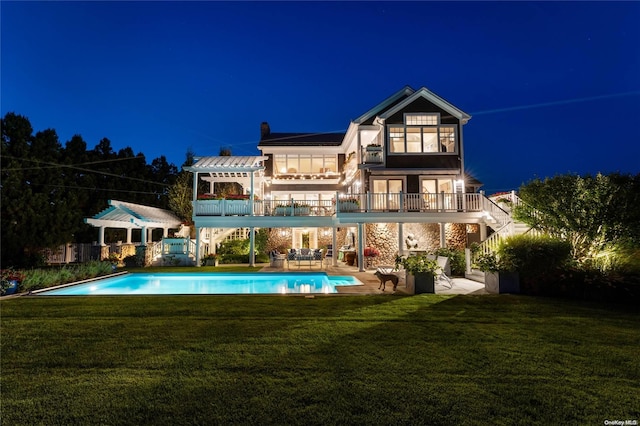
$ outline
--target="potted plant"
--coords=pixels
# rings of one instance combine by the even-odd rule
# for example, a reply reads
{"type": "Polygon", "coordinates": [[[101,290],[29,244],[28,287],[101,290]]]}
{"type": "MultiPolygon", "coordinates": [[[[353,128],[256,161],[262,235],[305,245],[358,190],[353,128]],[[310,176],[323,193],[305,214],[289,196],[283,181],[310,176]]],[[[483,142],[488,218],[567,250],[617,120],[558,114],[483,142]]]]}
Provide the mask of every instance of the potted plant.
{"type": "Polygon", "coordinates": [[[214,253],[209,253],[202,258],[202,262],[201,265],[204,266],[218,266],[218,254],[214,253]]]}
{"type": "Polygon", "coordinates": [[[429,257],[425,254],[413,254],[406,257],[396,256],[395,265],[397,270],[401,266],[406,270],[406,286],[408,291],[414,294],[431,293],[435,293],[435,277],[438,266],[437,262],[429,257]]]}
{"type": "Polygon", "coordinates": [[[24,280],[25,276],[22,272],[16,271],[12,268],[0,270],[0,296],[10,295],[17,292],[21,284],[24,280]]]}
{"type": "Polygon", "coordinates": [[[519,275],[516,269],[516,262],[512,257],[503,254],[500,258],[495,252],[480,255],[473,266],[485,273],[485,290],[490,293],[520,293],[519,275]]]}

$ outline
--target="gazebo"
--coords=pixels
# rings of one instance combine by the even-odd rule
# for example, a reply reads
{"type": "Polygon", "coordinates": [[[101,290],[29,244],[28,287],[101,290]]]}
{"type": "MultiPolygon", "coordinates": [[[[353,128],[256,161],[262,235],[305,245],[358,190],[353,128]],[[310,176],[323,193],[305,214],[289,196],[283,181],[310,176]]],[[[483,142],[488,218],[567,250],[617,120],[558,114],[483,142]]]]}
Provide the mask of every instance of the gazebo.
{"type": "Polygon", "coordinates": [[[90,218],[85,218],[84,222],[99,229],[98,245],[102,247],[103,252],[101,257],[108,257],[108,252],[104,239],[104,232],[106,228],[126,229],[126,245],[132,245],[132,229],[141,229],[141,246],[145,246],[152,241],[151,234],[154,229],[163,229],[163,237],[167,237],[169,229],[179,228],[182,221],[170,211],[154,207],[147,206],[126,202],[114,200],[108,200],[109,207],[94,216],[90,218]],[[106,256],[104,252],[106,248],[106,256]]]}

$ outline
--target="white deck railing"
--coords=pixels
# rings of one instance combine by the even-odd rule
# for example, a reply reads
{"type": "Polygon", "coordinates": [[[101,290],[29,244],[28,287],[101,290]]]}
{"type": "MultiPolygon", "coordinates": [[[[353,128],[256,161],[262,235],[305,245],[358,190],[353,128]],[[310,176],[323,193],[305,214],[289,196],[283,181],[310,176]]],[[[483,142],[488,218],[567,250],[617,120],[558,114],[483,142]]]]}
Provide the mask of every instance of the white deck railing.
{"type": "Polygon", "coordinates": [[[343,213],[360,213],[399,212],[403,213],[422,212],[477,212],[486,211],[499,222],[504,222],[509,215],[481,194],[477,193],[468,193],[464,194],[452,193],[366,193],[360,194],[339,195],[332,200],[303,200],[294,198],[285,200],[199,200],[193,202],[194,216],[225,216],[229,215],[274,216],[330,216],[343,213]]]}

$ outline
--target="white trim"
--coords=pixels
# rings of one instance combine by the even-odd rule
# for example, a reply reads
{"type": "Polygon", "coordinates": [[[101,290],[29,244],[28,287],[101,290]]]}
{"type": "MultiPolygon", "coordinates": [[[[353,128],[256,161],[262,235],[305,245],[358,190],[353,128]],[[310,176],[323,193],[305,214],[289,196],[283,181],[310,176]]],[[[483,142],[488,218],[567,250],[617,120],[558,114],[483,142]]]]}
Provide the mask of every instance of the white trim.
{"type": "Polygon", "coordinates": [[[450,113],[455,117],[461,120],[461,124],[466,124],[471,117],[470,115],[462,111],[434,93],[430,91],[425,87],[423,87],[407,98],[392,108],[380,115],[379,118],[386,119],[400,111],[412,103],[420,97],[422,97],[444,110],[450,113]]]}
{"type": "Polygon", "coordinates": [[[405,86],[405,87],[392,95],[353,121],[353,123],[357,124],[361,124],[362,122],[366,121],[374,116],[379,112],[383,110],[397,100],[404,96],[410,96],[416,91],[409,86],[405,86]]]}

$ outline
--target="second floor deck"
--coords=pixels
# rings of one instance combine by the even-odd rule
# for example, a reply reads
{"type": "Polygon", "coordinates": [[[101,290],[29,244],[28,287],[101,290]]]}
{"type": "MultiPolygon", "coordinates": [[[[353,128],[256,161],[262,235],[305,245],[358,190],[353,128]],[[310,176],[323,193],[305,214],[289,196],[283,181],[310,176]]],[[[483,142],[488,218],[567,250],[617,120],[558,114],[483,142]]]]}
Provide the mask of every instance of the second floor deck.
{"type": "Polygon", "coordinates": [[[229,200],[225,199],[209,200],[198,200],[193,202],[193,220],[220,217],[236,218],[243,216],[257,224],[257,217],[272,218],[283,224],[287,218],[306,219],[310,224],[314,220],[318,220],[323,224],[332,218],[342,222],[347,222],[351,219],[358,221],[380,220],[386,217],[394,221],[404,218],[416,220],[425,219],[427,215],[432,215],[435,221],[439,218],[460,216],[461,221],[479,221],[484,217],[491,217],[497,222],[505,221],[509,214],[482,194],[477,193],[364,193],[337,197],[332,200],[306,200],[293,198],[285,200],[229,200]]]}

